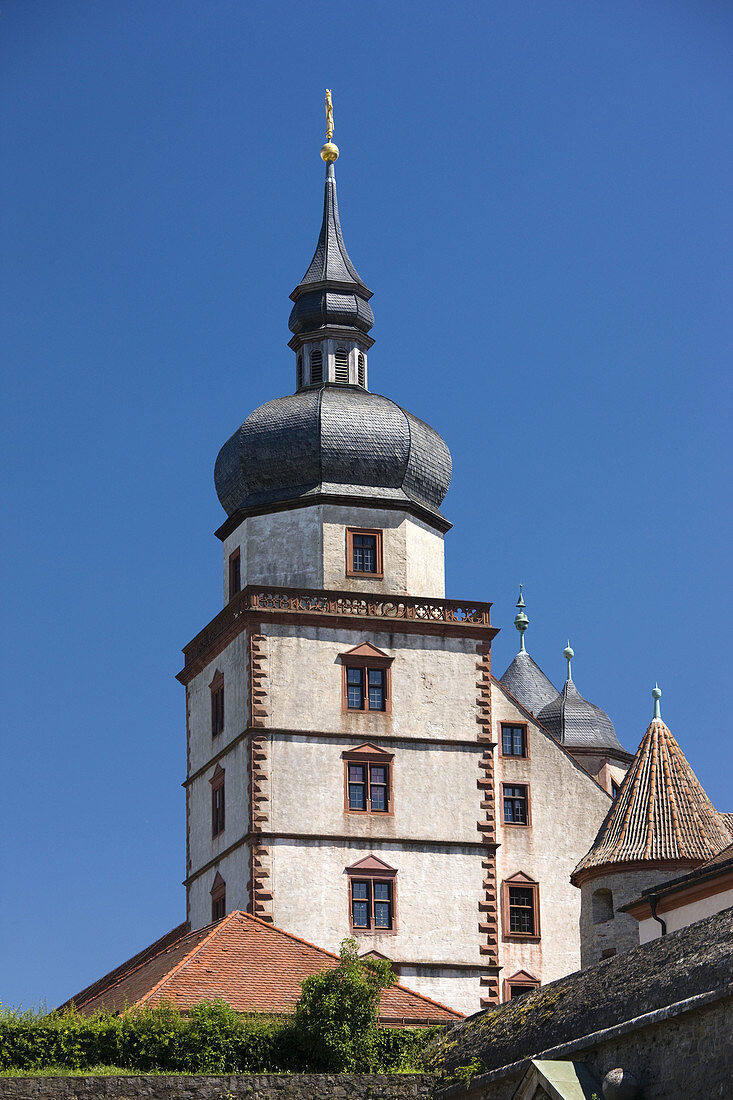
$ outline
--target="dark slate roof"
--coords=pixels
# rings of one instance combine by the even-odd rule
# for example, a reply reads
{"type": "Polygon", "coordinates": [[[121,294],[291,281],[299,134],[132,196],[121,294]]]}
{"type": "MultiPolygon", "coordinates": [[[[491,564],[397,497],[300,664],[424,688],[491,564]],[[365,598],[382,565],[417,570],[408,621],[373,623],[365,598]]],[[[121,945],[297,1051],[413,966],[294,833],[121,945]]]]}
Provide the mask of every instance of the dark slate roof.
{"type": "MultiPolygon", "coordinates": [[[[718,914],[554,982],[497,1007],[483,1011],[449,1029],[435,1041],[431,1053],[436,1067],[450,1072],[478,1060],[484,1073],[537,1055],[559,1045],[617,1025],[697,995],[723,990],[728,986],[733,965],[733,908],[718,914]]],[[[480,1078],[472,1083],[480,1088],[480,1078]]]]}
{"type": "MultiPolygon", "coordinates": [[[[301,983],[306,977],[339,964],[337,956],[247,913],[235,910],[222,920],[194,931],[185,931],[177,938],[171,934],[148,949],[110,975],[108,980],[97,983],[72,999],[78,1010],[87,1015],[102,1009],[119,1013],[127,1006],[153,1004],[165,999],[184,1011],[205,999],[222,998],[237,1012],[292,1013],[301,992],[301,983]]],[[[410,1022],[417,1024],[435,1024],[456,1021],[463,1014],[397,983],[383,991],[380,998],[379,1019],[384,1024],[410,1022]]]]}
{"type": "Polygon", "coordinates": [[[643,862],[680,864],[701,862],[714,856],[730,843],[730,835],[671,732],[661,718],[654,718],[648,728],[620,789],[591,849],[573,872],[573,880],[584,872],[611,865],[643,862]]]}
{"type": "Polygon", "coordinates": [[[215,466],[215,484],[220,501],[228,514],[316,496],[375,498],[401,505],[413,504],[446,523],[438,510],[450,483],[451,459],[447,445],[431,427],[385,397],[352,386],[327,385],[268,402],[254,411],[221,449],[215,466]]]}
{"type": "Polygon", "coordinates": [[[557,689],[526,651],[522,650],[517,654],[500,679],[500,683],[526,708],[537,716],[541,709],[557,697],[557,689]]]}
{"type": "Polygon", "coordinates": [[[298,337],[326,326],[352,327],[362,333],[368,333],[374,322],[374,317],[368,300],[373,296],[356,271],[348,255],[343,239],[339,217],[334,166],[329,162],[326,173],[323,219],[315,253],[306,274],[290,296],[294,303],[289,320],[290,330],[298,337]]]}
{"type": "Polygon", "coordinates": [[[628,757],[617,738],[613,724],[605,711],[586,700],[577,690],[572,680],[568,680],[559,694],[539,712],[538,717],[547,730],[569,750],[578,749],[598,749],[605,752],[615,752],[628,757]]]}

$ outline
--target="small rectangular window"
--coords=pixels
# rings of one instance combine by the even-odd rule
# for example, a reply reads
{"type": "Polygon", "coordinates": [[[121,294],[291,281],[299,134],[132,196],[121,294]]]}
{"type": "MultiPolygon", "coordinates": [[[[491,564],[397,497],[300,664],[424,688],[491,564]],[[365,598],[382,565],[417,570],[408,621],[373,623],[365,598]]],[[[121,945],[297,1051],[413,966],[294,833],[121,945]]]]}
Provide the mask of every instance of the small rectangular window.
{"type": "Polygon", "coordinates": [[[348,764],[349,784],[348,783],[349,800],[349,808],[352,810],[361,810],[363,811],[367,809],[367,794],[366,765],[358,765],[348,764]]]}
{"type": "Polygon", "coordinates": [[[534,935],[534,914],[533,891],[529,888],[509,886],[509,929],[511,933],[523,935],[534,935]]]}
{"type": "Polygon", "coordinates": [[[358,383],[360,386],[365,388],[366,384],[366,377],[365,358],[363,354],[359,352],[358,357],[358,383]]]}
{"type": "Polygon", "coordinates": [[[503,784],[502,795],[502,811],[504,823],[525,826],[529,824],[529,802],[528,787],[524,785],[511,785],[503,784]]]}
{"type": "Polygon", "coordinates": [[[241,566],[240,549],[238,548],[229,556],[229,601],[241,590],[241,566]]]}
{"type": "Polygon", "coordinates": [[[223,779],[212,788],[212,836],[215,837],[225,830],[225,798],[224,783],[223,779]]]}
{"type": "Polygon", "coordinates": [[[346,575],[379,578],[383,578],[382,549],[382,530],[366,530],[346,528],[346,575]]]}
{"type": "Polygon", "coordinates": [[[347,699],[347,709],[354,710],[386,711],[386,695],[387,669],[356,668],[347,666],[346,671],[347,699]]]}
{"type": "Polygon", "coordinates": [[[360,668],[347,668],[347,683],[348,709],[364,710],[364,670],[360,668]]]}
{"type": "Polygon", "coordinates": [[[323,380],[323,367],[322,352],[317,349],[310,352],[310,384],[321,384],[323,380]]]}
{"type": "Polygon", "coordinates": [[[354,929],[392,930],[393,924],[393,894],[391,881],[368,880],[351,880],[351,895],[352,925],[354,929]]]}
{"type": "Polygon", "coordinates": [[[212,736],[216,736],[222,733],[224,729],[225,720],[224,705],[224,686],[223,680],[211,689],[211,714],[212,736]]]}
{"type": "Polygon", "coordinates": [[[385,708],[385,669],[379,669],[375,670],[367,669],[369,701],[369,710],[376,710],[383,711],[385,708]]]}
{"type": "Polygon", "coordinates": [[[346,756],[346,767],[347,798],[345,808],[351,811],[385,814],[390,812],[390,762],[375,764],[367,759],[359,762],[346,756]]]}
{"type": "Polygon", "coordinates": [[[527,729],[526,725],[518,725],[502,724],[501,729],[501,735],[502,755],[506,756],[527,757],[527,729]]]}
{"type": "Polygon", "coordinates": [[[349,380],[349,371],[348,354],[345,349],[340,348],[335,351],[335,382],[342,384],[348,384],[349,380]]]}

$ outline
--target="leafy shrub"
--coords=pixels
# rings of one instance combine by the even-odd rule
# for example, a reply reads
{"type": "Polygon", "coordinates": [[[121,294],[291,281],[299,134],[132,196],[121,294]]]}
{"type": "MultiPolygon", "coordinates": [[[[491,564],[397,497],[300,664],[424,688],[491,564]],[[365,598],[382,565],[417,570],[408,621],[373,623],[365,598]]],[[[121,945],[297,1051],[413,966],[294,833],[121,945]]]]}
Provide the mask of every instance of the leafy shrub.
{"type": "Polygon", "coordinates": [[[309,976],[302,983],[302,993],[295,1010],[295,1028],[312,1063],[322,1069],[335,1072],[374,1071],[378,1064],[377,1017],[381,990],[394,984],[396,980],[388,960],[359,959],[356,941],[346,938],[341,945],[339,966],[309,976]]]}

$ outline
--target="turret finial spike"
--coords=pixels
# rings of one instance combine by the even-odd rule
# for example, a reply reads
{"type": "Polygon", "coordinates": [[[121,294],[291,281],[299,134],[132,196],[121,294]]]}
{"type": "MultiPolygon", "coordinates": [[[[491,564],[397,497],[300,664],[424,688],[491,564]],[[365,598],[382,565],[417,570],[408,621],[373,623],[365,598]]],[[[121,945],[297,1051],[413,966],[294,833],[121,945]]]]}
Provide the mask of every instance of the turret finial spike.
{"type": "Polygon", "coordinates": [[[518,612],[514,620],[514,624],[520,635],[520,653],[525,652],[524,632],[525,632],[529,623],[529,619],[524,610],[525,604],[522,592],[523,586],[520,582],[519,589],[519,598],[516,605],[518,612]]]}
{"type": "Polygon", "coordinates": [[[654,700],[654,708],[653,719],[661,719],[660,702],[662,692],[657,682],[652,692],[652,696],[654,700]]]}
{"type": "Polygon", "coordinates": [[[571,666],[571,662],[574,657],[574,651],[570,646],[569,639],[563,654],[567,662],[567,682],[572,682],[571,666]]]}
{"type": "Polygon", "coordinates": [[[323,146],[320,152],[321,157],[326,164],[331,164],[337,160],[339,155],[338,147],[333,143],[332,139],[334,130],[333,109],[331,93],[330,89],[326,89],[325,100],[325,106],[327,126],[326,129],[326,142],[323,146]]]}

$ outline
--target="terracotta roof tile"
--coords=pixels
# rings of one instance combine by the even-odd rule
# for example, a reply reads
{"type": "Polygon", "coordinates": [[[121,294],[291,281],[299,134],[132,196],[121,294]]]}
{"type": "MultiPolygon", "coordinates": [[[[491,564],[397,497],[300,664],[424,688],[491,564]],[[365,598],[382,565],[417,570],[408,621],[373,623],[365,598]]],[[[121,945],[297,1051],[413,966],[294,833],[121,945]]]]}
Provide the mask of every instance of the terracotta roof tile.
{"type": "MultiPolygon", "coordinates": [[[[221,921],[182,936],[153,955],[143,951],[140,966],[126,965],[113,972],[106,987],[100,981],[83,992],[93,996],[73,998],[79,1010],[86,1014],[102,1009],[117,1011],[136,1004],[153,1004],[165,998],[184,1011],[204,999],[222,998],[237,1011],[279,1014],[291,1013],[300,995],[300,983],[310,975],[338,963],[337,956],[244,912],[234,911],[221,921]]],[[[463,1015],[400,984],[382,993],[379,1020],[384,1023],[448,1023],[463,1015]]]]}
{"type": "Polygon", "coordinates": [[[582,872],[608,865],[645,862],[696,865],[714,856],[730,843],[730,836],[671,732],[661,719],[655,717],[648,728],[620,790],[590,850],[573,872],[573,880],[582,872]]]}

